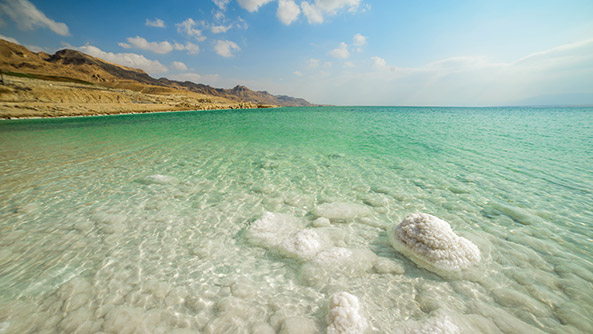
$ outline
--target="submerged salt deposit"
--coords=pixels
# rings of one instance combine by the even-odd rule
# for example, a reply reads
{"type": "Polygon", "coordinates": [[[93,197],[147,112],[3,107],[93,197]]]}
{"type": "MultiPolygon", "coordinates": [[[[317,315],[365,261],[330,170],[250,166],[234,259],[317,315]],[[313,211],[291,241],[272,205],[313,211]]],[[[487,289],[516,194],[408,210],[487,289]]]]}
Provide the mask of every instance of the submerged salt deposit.
{"type": "Polygon", "coordinates": [[[392,246],[397,250],[411,259],[421,267],[439,273],[447,274],[458,273],[478,263],[481,258],[479,248],[470,241],[455,234],[448,223],[434,216],[423,213],[415,213],[405,217],[401,223],[389,233],[389,239],[392,246]]]}
{"type": "Polygon", "coordinates": [[[328,321],[329,325],[327,329],[327,334],[363,334],[368,326],[366,318],[362,314],[362,306],[357,297],[345,292],[340,292],[331,296],[329,303],[328,321]]]}
{"type": "MultiPolygon", "coordinates": [[[[591,110],[410,108],[293,108],[272,110],[182,113],[90,118],[0,122],[0,290],[0,334],[9,333],[175,333],[285,333],[326,333],[339,323],[364,333],[593,333],[593,251],[590,234],[593,156],[590,148],[591,110]],[[444,222],[426,218],[427,231],[407,232],[417,240],[435,238],[423,252],[408,253],[394,249],[390,242],[398,225],[413,212],[427,212],[444,222]],[[479,263],[475,252],[435,254],[434,249],[461,249],[464,237],[479,249],[479,263]]],[[[423,220],[409,219],[409,228],[419,227],[423,220]]]]}

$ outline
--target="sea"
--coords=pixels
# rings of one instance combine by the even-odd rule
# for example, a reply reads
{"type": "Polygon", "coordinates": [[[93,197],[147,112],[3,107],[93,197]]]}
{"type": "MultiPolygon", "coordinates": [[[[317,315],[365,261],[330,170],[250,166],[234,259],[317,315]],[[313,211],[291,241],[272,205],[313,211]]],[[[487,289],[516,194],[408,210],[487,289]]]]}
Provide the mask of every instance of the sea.
{"type": "Polygon", "coordinates": [[[593,333],[593,108],[536,107],[449,108],[425,107],[295,107],[268,109],[176,112],[92,117],[0,121],[0,333],[302,333],[593,333]],[[406,216],[423,212],[447,222],[455,234],[468,240],[480,249],[480,262],[451,277],[428,269],[393,248],[389,236],[406,216]],[[344,292],[356,298],[356,316],[344,320],[343,331],[332,325],[330,297],[344,292]],[[254,226],[273,226],[257,239],[254,226]],[[348,322],[365,321],[365,325],[348,332],[348,322]],[[322,241],[312,246],[306,236],[315,235],[322,241]]]}

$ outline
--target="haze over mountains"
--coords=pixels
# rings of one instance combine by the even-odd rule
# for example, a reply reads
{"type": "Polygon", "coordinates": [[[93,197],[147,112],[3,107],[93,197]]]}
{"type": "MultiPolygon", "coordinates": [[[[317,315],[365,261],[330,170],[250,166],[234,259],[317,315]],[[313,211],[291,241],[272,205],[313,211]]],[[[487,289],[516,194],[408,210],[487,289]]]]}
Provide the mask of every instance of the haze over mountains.
{"type": "Polygon", "coordinates": [[[23,46],[0,39],[0,69],[5,72],[46,76],[65,78],[110,88],[131,90],[136,92],[161,95],[196,93],[210,98],[201,97],[201,100],[243,103],[271,106],[311,106],[312,104],[302,98],[295,98],[283,95],[273,95],[265,91],[253,91],[246,87],[238,85],[231,89],[216,88],[206,85],[187,81],[183,82],[163,78],[157,79],[150,76],[142,70],[115,64],[86,54],[79,51],[67,49],[61,50],[52,55],[43,52],[35,53],[23,46]]]}

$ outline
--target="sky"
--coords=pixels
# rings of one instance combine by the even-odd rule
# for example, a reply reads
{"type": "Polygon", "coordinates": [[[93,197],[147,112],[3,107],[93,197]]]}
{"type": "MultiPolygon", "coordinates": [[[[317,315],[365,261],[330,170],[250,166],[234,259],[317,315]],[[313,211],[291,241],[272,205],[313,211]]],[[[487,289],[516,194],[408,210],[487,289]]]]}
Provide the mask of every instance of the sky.
{"type": "Polygon", "coordinates": [[[186,0],[102,1],[58,0],[0,0],[0,37],[26,46],[35,51],[53,52],[66,48],[76,49],[111,62],[144,70],[152,76],[208,84],[215,87],[231,88],[238,84],[275,94],[302,97],[313,103],[344,105],[468,106],[593,104],[593,1],[589,0],[512,0],[483,1],[479,0],[186,0]]]}

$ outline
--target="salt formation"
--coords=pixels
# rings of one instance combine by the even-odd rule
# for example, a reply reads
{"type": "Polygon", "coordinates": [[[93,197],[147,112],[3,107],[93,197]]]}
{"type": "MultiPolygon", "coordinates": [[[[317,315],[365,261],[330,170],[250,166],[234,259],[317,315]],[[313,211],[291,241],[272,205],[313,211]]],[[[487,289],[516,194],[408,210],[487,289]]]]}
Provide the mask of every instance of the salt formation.
{"type": "Polygon", "coordinates": [[[246,233],[247,237],[253,244],[278,251],[284,255],[300,259],[306,260],[310,259],[323,250],[325,242],[315,230],[311,229],[302,229],[302,223],[296,218],[289,215],[276,213],[266,212],[261,219],[254,222],[246,233]]]}
{"type": "Polygon", "coordinates": [[[362,334],[368,326],[367,320],[362,316],[362,312],[361,306],[357,297],[346,292],[340,292],[331,296],[330,301],[328,317],[329,326],[327,328],[327,334],[362,334]]]}
{"type": "Polygon", "coordinates": [[[392,231],[389,234],[389,240],[392,247],[412,260],[419,266],[437,273],[447,275],[447,274],[459,272],[480,261],[480,252],[477,246],[470,241],[455,234],[448,223],[434,216],[422,213],[416,213],[408,216],[392,231]]]}
{"type": "Polygon", "coordinates": [[[254,221],[246,232],[247,237],[253,244],[264,247],[278,247],[287,236],[297,232],[301,229],[301,225],[296,218],[287,214],[282,214],[269,212],[265,212],[261,219],[254,221]]]}
{"type": "Polygon", "coordinates": [[[296,233],[292,236],[285,239],[282,243],[282,249],[287,252],[287,253],[296,257],[300,257],[310,259],[322,250],[322,242],[319,235],[314,230],[310,229],[306,229],[296,233]]]}

